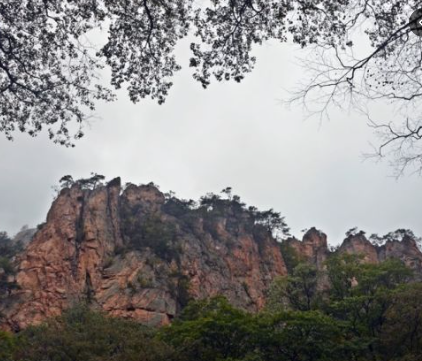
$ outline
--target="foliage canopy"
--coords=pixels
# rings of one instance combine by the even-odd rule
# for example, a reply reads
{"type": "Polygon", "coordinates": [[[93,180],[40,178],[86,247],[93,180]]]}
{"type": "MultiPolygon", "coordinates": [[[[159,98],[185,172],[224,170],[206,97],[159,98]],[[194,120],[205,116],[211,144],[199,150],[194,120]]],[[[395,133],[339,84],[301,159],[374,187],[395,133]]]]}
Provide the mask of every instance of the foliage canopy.
{"type": "Polygon", "coordinates": [[[420,38],[411,33],[408,19],[413,11],[421,6],[419,1],[373,0],[333,1],[319,0],[308,2],[293,0],[212,0],[197,2],[193,0],[127,1],[91,0],[9,0],[0,4],[0,130],[10,139],[16,130],[35,136],[45,127],[54,142],[66,145],[73,145],[74,140],[83,136],[83,124],[91,115],[98,100],[111,101],[115,99],[112,89],[126,87],[131,101],[136,102],[148,97],[164,103],[172,84],[172,77],[181,67],[174,54],[175,45],[183,38],[193,34],[189,64],[193,71],[193,78],[205,88],[214,80],[240,82],[254,67],[256,59],[252,54],[254,47],[270,40],[281,42],[290,41],[304,47],[317,48],[319,58],[306,58],[305,67],[315,73],[304,88],[292,98],[306,103],[311,99],[320,105],[323,112],[332,104],[341,106],[347,98],[355,108],[363,109],[360,99],[378,100],[382,99],[396,103],[404,109],[401,120],[382,123],[371,123],[385,138],[378,151],[381,156],[389,151],[397,155],[399,169],[421,162],[420,140],[422,128],[419,118],[410,110],[418,107],[421,94],[420,38]],[[369,42],[369,50],[359,57],[354,51],[356,43],[353,37],[357,33],[369,42]],[[107,31],[107,38],[97,47],[90,40],[92,33],[101,29],[107,31]],[[111,70],[111,88],[105,87],[99,80],[101,71],[105,66],[111,70]]]}

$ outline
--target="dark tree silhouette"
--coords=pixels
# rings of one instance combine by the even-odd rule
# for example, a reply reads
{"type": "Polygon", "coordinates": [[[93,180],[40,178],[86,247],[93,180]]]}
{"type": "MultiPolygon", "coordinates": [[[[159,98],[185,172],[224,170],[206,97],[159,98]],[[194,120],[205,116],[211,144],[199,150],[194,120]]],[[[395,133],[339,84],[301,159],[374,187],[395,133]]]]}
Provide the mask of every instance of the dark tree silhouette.
{"type": "Polygon", "coordinates": [[[172,77],[181,67],[174,55],[174,49],[178,41],[191,33],[196,36],[190,47],[193,54],[188,65],[193,68],[193,76],[205,89],[213,79],[219,81],[241,81],[254,67],[256,60],[252,53],[253,47],[271,39],[283,42],[290,40],[303,47],[314,47],[320,55],[319,59],[306,58],[305,67],[316,72],[309,82],[293,99],[307,103],[311,99],[321,104],[320,112],[324,113],[330,104],[343,106],[347,97],[358,109],[363,107],[362,100],[387,100],[399,104],[406,116],[391,123],[369,123],[385,137],[377,150],[379,157],[390,151],[395,153],[400,170],[416,163],[422,170],[422,150],[419,144],[422,134],[422,121],[409,110],[418,107],[422,93],[421,76],[422,46],[421,39],[410,32],[408,19],[413,11],[422,5],[422,1],[372,0],[316,0],[312,1],[290,0],[212,0],[197,2],[193,0],[129,0],[121,1],[99,0],[9,0],[0,3],[0,129],[10,140],[15,131],[19,130],[34,136],[46,127],[52,140],[65,145],[73,145],[74,140],[83,136],[82,125],[93,113],[97,100],[112,101],[115,97],[111,90],[98,84],[99,72],[105,65],[111,69],[111,86],[116,89],[126,87],[133,103],[149,97],[163,103],[172,85],[172,77]],[[353,35],[357,33],[367,39],[372,50],[360,56],[356,55],[353,35]],[[97,47],[89,42],[90,32],[99,28],[107,30],[107,41],[97,47]]]}
{"type": "Polygon", "coordinates": [[[422,124],[420,102],[422,95],[422,38],[414,34],[411,30],[420,19],[419,15],[410,21],[413,12],[422,7],[422,1],[374,0],[376,1],[359,0],[355,1],[339,1],[321,7],[318,24],[304,37],[309,39],[316,44],[313,48],[314,52],[303,61],[303,65],[311,74],[308,79],[291,98],[292,102],[300,102],[312,113],[327,117],[331,106],[342,108],[351,107],[360,111],[368,117],[368,125],[374,129],[380,140],[374,147],[374,151],[366,156],[381,158],[389,155],[398,177],[408,168],[422,173],[422,124]],[[395,111],[391,115],[391,119],[377,119],[370,108],[377,102],[381,104],[390,104],[395,111]]]}
{"type": "Polygon", "coordinates": [[[97,100],[111,101],[115,98],[111,91],[98,84],[99,71],[107,64],[111,69],[111,85],[115,88],[127,87],[130,98],[134,103],[147,96],[163,104],[172,84],[171,77],[181,68],[174,57],[174,49],[177,42],[188,35],[189,31],[197,37],[191,45],[192,55],[189,65],[194,68],[194,77],[206,88],[212,79],[241,81],[253,68],[256,59],[251,54],[252,46],[270,39],[286,41],[288,32],[295,34],[295,41],[302,43],[304,24],[297,26],[294,21],[288,19],[288,13],[298,13],[292,16],[301,22],[306,20],[295,15],[304,12],[301,3],[291,0],[242,0],[215,0],[198,3],[192,0],[130,0],[120,1],[98,0],[10,0],[0,3],[0,129],[10,140],[15,131],[27,132],[32,136],[37,135],[43,128],[47,129],[52,140],[65,145],[73,145],[74,140],[83,136],[82,126],[94,110],[97,100]],[[107,41],[97,48],[89,40],[89,32],[99,28],[108,30],[107,41]]]}
{"type": "Polygon", "coordinates": [[[97,186],[103,185],[106,176],[91,172],[91,177],[87,178],[76,179],[75,181],[71,175],[65,175],[59,180],[60,186],[54,186],[53,188],[58,194],[62,188],[69,188],[75,184],[79,185],[83,189],[87,189],[94,190],[97,186]]]}
{"type": "Polygon", "coordinates": [[[96,73],[102,66],[97,58],[89,53],[90,46],[84,35],[105,19],[105,14],[95,1],[25,0],[27,1],[12,0],[0,3],[0,129],[10,140],[15,129],[34,136],[44,127],[48,129],[50,138],[59,143],[69,145],[71,137],[76,139],[83,136],[82,129],[83,121],[87,119],[87,111],[94,108],[95,99],[111,100],[113,97],[109,90],[95,83],[96,73]],[[71,132],[67,126],[71,121],[74,126],[71,132]]]}
{"type": "Polygon", "coordinates": [[[73,177],[70,175],[64,175],[59,181],[61,188],[70,188],[74,183],[73,177]]]}

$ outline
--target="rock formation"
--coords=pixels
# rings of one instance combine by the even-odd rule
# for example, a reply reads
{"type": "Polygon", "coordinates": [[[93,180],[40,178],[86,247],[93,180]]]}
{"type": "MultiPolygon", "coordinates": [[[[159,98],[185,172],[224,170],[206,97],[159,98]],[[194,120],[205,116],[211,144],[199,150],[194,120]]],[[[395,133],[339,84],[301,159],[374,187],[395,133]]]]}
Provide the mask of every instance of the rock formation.
{"type": "Polygon", "coordinates": [[[122,192],[119,178],[92,190],[83,189],[77,184],[62,190],[49,211],[46,222],[36,234],[26,249],[18,258],[18,271],[16,281],[20,288],[2,301],[0,305],[4,327],[17,330],[59,314],[65,308],[83,300],[112,315],[131,318],[153,325],[169,323],[190,296],[196,299],[222,294],[237,306],[253,311],[260,309],[265,303],[265,293],[274,277],[286,274],[286,269],[277,243],[271,235],[261,227],[248,224],[242,211],[236,214],[228,208],[226,214],[204,213],[186,210],[174,201],[167,201],[162,193],[153,185],[141,186],[130,185],[122,192]]]}
{"type": "Polygon", "coordinates": [[[293,249],[300,261],[305,261],[315,265],[318,269],[323,270],[325,259],[334,253],[341,253],[357,254],[361,256],[364,263],[378,263],[390,259],[399,259],[409,267],[414,270],[417,276],[422,276],[422,254],[418,244],[417,238],[409,231],[401,230],[391,233],[381,238],[382,243],[371,242],[366,236],[364,232],[359,232],[348,235],[336,250],[329,250],[327,243],[327,236],[322,232],[312,227],[304,236],[302,242],[295,238],[290,238],[285,241],[285,244],[293,249]],[[392,233],[400,235],[392,237],[392,233]]]}
{"type": "Polygon", "coordinates": [[[362,261],[368,263],[378,263],[390,259],[398,259],[415,271],[415,277],[418,279],[422,279],[422,254],[418,246],[416,237],[411,232],[403,230],[399,230],[384,236],[384,241],[380,244],[370,242],[365,236],[363,232],[347,237],[339,248],[337,252],[344,253],[358,254],[362,255],[362,261]]]}
{"type": "MultiPolygon", "coordinates": [[[[253,207],[247,209],[237,200],[219,200],[194,208],[188,202],[164,194],[154,185],[128,185],[123,190],[118,177],[107,184],[89,188],[77,183],[61,190],[48,213],[46,221],[38,230],[24,251],[16,257],[17,274],[12,281],[19,286],[5,295],[0,295],[0,322],[2,329],[19,330],[31,324],[36,324],[51,316],[59,315],[63,309],[82,301],[111,315],[134,319],[150,325],[166,325],[191,298],[200,299],[218,295],[225,295],[234,305],[250,311],[257,311],[264,306],[266,293],[273,279],[278,276],[287,274],[288,256],[273,237],[266,222],[258,221],[253,207]]],[[[402,240],[391,239],[380,245],[373,244],[361,233],[348,236],[336,252],[358,253],[363,255],[363,262],[377,263],[392,258],[399,258],[422,275],[422,256],[414,237],[405,235],[402,240]]],[[[320,270],[331,253],[328,247],[326,234],[312,227],[304,236],[302,241],[290,237],[283,245],[293,250],[299,260],[310,262],[320,270]]]]}
{"type": "Polygon", "coordinates": [[[348,236],[343,242],[337,251],[340,253],[359,254],[362,255],[362,261],[368,263],[378,263],[379,261],[378,250],[379,252],[379,247],[373,244],[367,239],[363,233],[356,233],[358,234],[348,236]]]}
{"type": "Polygon", "coordinates": [[[292,248],[299,257],[299,260],[309,262],[315,265],[317,268],[322,269],[325,261],[330,253],[328,249],[327,239],[327,235],[313,227],[304,234],[302,242],[295,238],[290,238],[286,240],[286,244],[292,248]]]}

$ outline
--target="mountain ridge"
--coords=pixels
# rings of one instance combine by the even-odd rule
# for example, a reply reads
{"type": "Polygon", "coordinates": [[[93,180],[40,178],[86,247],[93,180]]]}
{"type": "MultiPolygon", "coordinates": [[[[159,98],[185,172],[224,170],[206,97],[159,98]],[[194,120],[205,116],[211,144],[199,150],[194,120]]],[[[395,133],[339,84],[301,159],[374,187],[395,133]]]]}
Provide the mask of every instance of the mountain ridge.
{"type": "MultiPolygon", "coordinates": [[[[161,192],[155,184],[122,186],[119,177],[103,185],[97,180],[89,185],[79,182],[67,182],[51,206],[45,224],[41,225],[28,246],[15,258],[16,274],[11,281],[17,285],[0,299],[1,328],[17,331],[59,314],[69,306],[82,301],[113,316],[128,318],[151,325],[164,325],[169,323],[191,299],[202,299],[222,294],[236,306],[252,312],[260,311],[265,305],[268,290],[274,278],[289,274],[288,256],[274,236],[274,229],[286,235],[287,227],[282,217],[271,210],[261,213],[254,207],[247,207],[226,188],[227,200],[212,194],[202,197],[200,206],[193,207],[191,203],[161,192]]],[[[422,256],[415,238],[405,234],[402,241],[390,240],[383,245],[374,245],[361,233],[349,235],[335,253],[363,253],[363,262],[377,263],[397,257],[422,276],[422,256]]],[[[300,241],[291,237],[280,243],[292,249],[300,258],[323,270],[326,259],[333,253],[329,248],[326,234],[312,227],[300,241]]]]}

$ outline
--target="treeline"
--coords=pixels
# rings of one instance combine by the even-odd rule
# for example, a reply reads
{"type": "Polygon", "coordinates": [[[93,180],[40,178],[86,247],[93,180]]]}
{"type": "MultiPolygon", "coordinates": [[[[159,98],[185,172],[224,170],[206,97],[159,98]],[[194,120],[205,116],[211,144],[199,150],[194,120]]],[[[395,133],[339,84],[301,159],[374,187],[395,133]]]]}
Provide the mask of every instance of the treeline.
{"type": "Polygon", "coordinates": [[[422,284],[412,282],[412,272],[398,261],[389,261],[379,264],[362,264],[359,257],[347,255],[330,257],[323,272],[318,271],[309,264],[300,263],[295,266],[292,275],[276,279],[269,291],[267,307],[258,314],[251,314],[235,308],[224,298],[218,297],[207,300],[191,302],[171,325],[158,329],[151,329],[133,322],[109,317],[81,306],[70,309],[61,316],[42,325],[28,328],[18,334],[0,333],[0,360],[5,361],[168,361],[335,361],[415,361],[419,360],[422,347],[422,284]]]}

